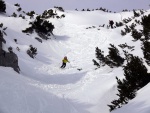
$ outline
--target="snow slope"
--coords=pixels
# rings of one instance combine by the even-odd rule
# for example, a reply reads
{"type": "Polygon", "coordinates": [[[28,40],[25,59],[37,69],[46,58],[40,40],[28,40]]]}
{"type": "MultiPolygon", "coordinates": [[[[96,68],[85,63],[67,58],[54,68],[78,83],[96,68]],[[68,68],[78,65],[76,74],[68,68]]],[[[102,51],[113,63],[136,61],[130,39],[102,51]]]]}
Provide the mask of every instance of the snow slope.
{"type": "Polygon", "coordinates": [[[149,113],[150,111],[149,107],[150,109],[150,102],[148,98],[149,94],[149,90],[150,84],[147,85],[147,86],[143,88],[139,91],[138,90],[138,94],[136,98],[132,100],[126,105],[122,107],[123,108],[117,110],[111,113],[149,113]]]}
{"type": "MultiPolygon", "coordinates": [[[[107,55],[110,42],[116,45],[122,44],[126,42],[129,45],[134,45],[136,49],[132,53],[141,57],[144,57],[140,48],[140,42],[133,43],[130,34],[124,37],[121,36],[120,32],[124,27],[113,29],[107,29],[105,25],[108,25],[109,20],[112,19],[118,22],[124,18],[133,17],[133,12],[115,13],[106,13],[99,11],[86,12],[76,11],[72,11],[68,10],[63,13],[67,16],[62,19],[49,19],[49,21],[53,23],[55,27],[54,32],[54,36],[52,36],[50,40],[43,40],[43,44],[39,42],[34,38],[39,36],[35,33],[29,36],[21,32],[30,25],[27,24],[31,21],[27,16],[25,20],[18,17],[17,18],[5,16],[10,15],[17,9],[10,4],[7,4],[7,11],[6,15],[0,15],[0,22],[4,23],[4,27],[8,27],[6,31],[7,35],[8,36],[4,36],[7,43],[3,45],[6,51],[9,46],[13,47],[13,51],[18,55],[19,61],[19,65],[21,70],[21,74],[18,74],[10,68],[0,67],[1,74],[0,85],[0,113],[50,113],[48,112],[57,113],[63,113],[61,112],[70,113],[109,113],[109,109],[107,105],[114,99],[118,97],[116,97],[117,90],[116,85],[116,81],[115,77],[123,78],[123,72],[122,68],[115,68],[113,69],[106,66],[95,71],[95,67],[93,64],[92,59],[95,59],[95,47],[100,47],[107,55]],[[30,58],[26,53],[27,50],[31,44],[37,48],[38,53],[35,59],[30,58]],[[67,65],[66,69],[60,69],[61,63],[62,58],[67,55],[70,62],[67,65]],[[20,52],[16,50],[16,46],[20,48],[20,52]],[[14,38],[18,40],[17,45],[14,41],[14,38]],[[98,26],[105,24],[104,28],[98,26]],[[87,27],[91,27],[91,29],[86,29],[87,27]],[[81,68],[81,71],[76,70],[81,68]]],[[[149,85],[139,91],[137,97],[134,99],[127,105],[113,112],[115,113],[137,113],[137,108],[142,113],[146,113],[150,112],[149,105],[150,100],[147,98],[149,93],[149,85]],[[134,109],[131,107],[132,105],[134,109]]],[[[62,11],[57,13],[61,15],[62,11]]],[[[124,54],[120,51],[122,56],[124,54]]],[[[149,11],[146,13],[149,14],[149,11]]]]}

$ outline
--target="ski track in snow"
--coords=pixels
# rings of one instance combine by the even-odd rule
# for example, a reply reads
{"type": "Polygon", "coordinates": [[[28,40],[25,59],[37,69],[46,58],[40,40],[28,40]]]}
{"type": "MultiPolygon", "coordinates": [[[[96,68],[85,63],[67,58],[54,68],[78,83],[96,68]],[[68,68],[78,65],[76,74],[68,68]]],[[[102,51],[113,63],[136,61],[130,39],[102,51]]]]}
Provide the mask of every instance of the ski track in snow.
{"type": "MultiPolygon", "coordinates": [[[[65,42],[60,42],[60,44],[65,43],[65,47],[69,50],[68,51],[65,55],[67,55],[68,56],[71,63],[68,63],[65,69],[60,69],[59,67],[61,66],[61,62],[57,64],[50,65],[44,64],[41,68],[41,66],[35,69],[38,70],[40,72],[46,73],[49,75],[56,75],[61,74],[63,75],[72,73],[76,73],[76,70],[81,68],[84,72],[88,71],[90,69],[83,69],[85,67],[82,66],[87,65],[82,63],[87,63],[92,62],[91,55],[94,59],[95,55],[95,47],[97,46],[101,46],[105,43],[107,43],[107,38],[110,38],[110,35],[105,35],[107,34],[112,30],[106,31],[100,31],[93,29],[94,30],[89,30],[85,29],[85,26],[82,27],[82,26],[73,25],[69,24],[64,24],[66,25],[61,25],[61,28],[59,25],[59,28],[56,33],[57,34],[62,35],[61,32],[64,35],[68,35],[69,39],[65,42]],[[92,37],[95,37],[93,40],[92,37]],[[74,29],[74,31],[71,30],[74,29]],[[74,58],[76,59],[73,59],[74,58]]],[[[91,64],[86,64],[89,65],[91,64]]],[[[56,38],[57,40],[57,37],[56,38]]]]}
{"type": "MultiPolygon", "coordinates": [[[[68,63],[65,69],[60,69],[61,62],[58,62],[51,65],[45,64],[42,65],[35,69],[40,73],[46,75],[44,78],[39,78],[40,83],[35,84],[31,84],[34,86],[42,89],[48,92],[50,92],[65,100],[66,103],[73,109],[72,113],[80,113],[81,110],[70,103],[69,97],[71,100],[73,95],[77,95],[81,92],[84,92],[85,89],[98,78],[100,78],[103,80],[107,80],[112,75],[110,74],[106,74],[99,76],[99,74],[93,74],[94,67],[92,68],[86,67],[86,65],[91,65],[92,67],[92,59],[90,59],[95,57],[95,47],[100,46],[98,47],[102,47],[104,43],[105,44],[109,44],[108,38],[110,40],[112,29],[99,31],[95,29],[91,30],[84,29],[86,28],[86,26],[82,26],[71,24],[60,25],[56,33],[58,35],[67,36],[67,41],[59,41],[59,44],[62,44],[67,50],[65,54],[63,54],[69,57],[70,63],[68,63]],[[78,67],[80,69],[81,67],[82,71],[77,72],[78,67]],[[88,72],[90,70],[93,72],[88,72]],[[73,31],[71,30],[74,29],[73,31]],[[106,34],[111,34],[109,35],[106,34]],[[64,81],[62,82],[59,81],[64,81]]],[[[107,67],[104,71],[104,69],[97,72],[100,73],[107,73],[113,70],[108,68],[107,67]]],[[[92,100],[88,99],[87,101],[88,103],[92,100]]],[[[103,105],[105,109],[109,109],[107,107],[103,105]]],[[[57,41],[57,36],[55,37],[57,41]]],[[[89,97],[87,96],[87,98],[91,98],[89,97]]]]}
{"type": "MultiPolygon", "coordinates": [[[[72,113],[87,113],[90,111],[95,111],[95,109],[97,109],[101,110],[97,106],[100,105],[104,107],[104,108],[108,110],[107,106],[105,104],[106,102],[110,102],[111,98],[111,94],[107,94],[110,98],[108,98],[103,95],[99,96],[99,98],[105,97],[105,100],[103,104],[99,104],[92,108],[86,111],[85,112],[83,107],[82,109],[78,107],[72,103],[72,99],[78,100],[81,102],[86,102],[90,104],[93,103],[94,106],[96,104],[88,95],[84,97],[78,94],[82,94],[85,95],[84,92],[87,88],[97,80],[101,81],[102,83],[105,82],[111,78],[111,74],[112,70],[107,67],[99,70],[94,74],[95,70],[95,66],[93,66],[93,63],[91,58],[95,58],[95,47],[97,47],[104,48],[105,46],[110,44],[113,39],[111,39],[113,30],[112,29],[100,28],[102,30],[92,29],[86,29],[86,27],[92,26],[90,25],[80,25],[64,22],[63,24],[59,20],[54,23],[56,28],[55,29],[54,34],[58,34],[53,37],[55,39],[52,39],[53,43],[57,43],[55,42],[56,40],[58,44],[59,42],[59,46],[55,48],[47,42],[44,42],[43,46],[44,45],[49,47],[54,51],[58,50],[59,51],[54,54],[60,54],[62,55],[58,57],[59,59],[55,58],[51,56],[52,63],[46,62],[45,61],[45,57],[47,61],[49,56],[37,56],[36,60],[40,64],[34,67],[34,71],[36,72],[36,76],[31,75],[27,77],[34,78],[32,79],[39,81],[36,83],[30,84],[33,86],[39,88],[47,92],[53,93],[55,95],[64,100],[64,103],[68,105],[73,110],[72,113]],[[61,66],[61,62],[60,58],[62,58],[67,55],[70,62],[71,63],[68,63],[65,69],[60,69],[59,67],[61,66]],[[78,99],[75,95],[79,95],[78,99]],[[76,70],[81,68],[81,71],[76,70]],[[62,49],[63,51],[60,50],[62,49]]],[[[103,85],[100,87],[104,90],[107,90],[102,87],[103,85]]],[[[91,97],[95,100],[96,101],[95,98],[91,97]]],[[[98,101],[97,101],[98,104],[100,102],[98,101]]]]}

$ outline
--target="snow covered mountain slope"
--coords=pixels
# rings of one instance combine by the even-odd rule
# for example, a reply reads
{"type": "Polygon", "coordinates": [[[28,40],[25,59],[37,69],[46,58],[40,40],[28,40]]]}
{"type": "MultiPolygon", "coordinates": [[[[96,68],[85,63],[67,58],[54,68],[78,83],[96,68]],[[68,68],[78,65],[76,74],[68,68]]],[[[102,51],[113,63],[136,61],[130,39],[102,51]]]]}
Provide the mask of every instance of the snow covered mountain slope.
{"type": "MultiPolygon", "coordinates": [[[[107,13],[100,11],[85,12],[68,10],[64,12],[65,13],[57,11],[58,15],[65,14],[65,18],[60,19],[52,18],[48,19],[55,27],[54,32],[54,36],[51,36],[49,40],[42,40],[42,43],[38,42],[34,37],[40,37],[35,33],[28,35],[21,32],[29,26],[29,22],[35,19],[31,19],[27,16],[23,19],[19,17],[8,17],[7,15],[11,15],[16,9],[11,4],[7,4],[7,8],[6,15],[1,14],[0,15],[0,22],[4,24],[4,27],[8,27],[4,36],[6,43],[2,47],[8,52],[7,48],[11,46],[19,59],[19,64],[21,71],[19,75],[10,68],[0,67],[1,76],[0,83],[0,113],[50,113],[48,112],[59,113],[109,113],[109,108],[107,105],[114,99],[118,97],[116,96],[117,90],[117,83],[115,77],[123,78],[123,72],[122,68],[111,68],[106,66],[96,70],[91,59],[95,59],[95,47],[100,47],[107,55],[109,44],[111,43],[117,46],[120,44],[126,43],[131,46],[135,45],[135,51],[130,52],[143,58],[143,54],[141,50],[140,41],[133,43],[131,35],[132,34],[122,37],[120,32],[125,26],[114,29],[106,29],[110,18],[116,22],[122,21],[123,18],[133,17],[133,12],[107,13]],[[34,60],[28,56],[26,52],[30,44],[37,48],[37,54],[34,60]],[[67,56],[70,62],[65,69],[60,69],[63,56],[67,56]],[[100,27],[98,26],[105,24],[105,27],[100,27]],[[13,39],[18,39],[16,44],[13,39]],[[15,49],[19,46],[20,51],[15,49]],[[81,68],[81,71],[77,70],[81,68]]],[[[148,85],[139,91],[137,97],[124,107],[113,112],[116,113],[137,113],[137,108],[142,113],[148,113],[150,110],[149,108],[145,109],[145,106],[149,105],[150,100],[146,97],[149,94],[148,85]],[[146,98],[141,99],[142,95],[146,98]],[[130,107],[131,105],[135,108],[134,109],[130,107]]],[[[121,56],[123,56],[123,52],[119,48],[121,56]]],[[[146,14],[150,13],[148,10],[146,14]]]]}
{"type": "Polygon", "coordinates": [[[148,98],[149,94],[149,86],[150,88],[149,83],[148,85],[139,91],[138,90],[138,94],[136,98],[132,100],[126,105],[121,108],[122,109],[118,109],[115,111],[111,113],[137,113],[135,112],[140,113],[142,113],[140,112],[145,113],[149,113],[150,111],[149,106],[150,108],[150,103],[149,105],[150,102],[148,98]]]}
{"type": "Polygon", "coordinates": [[[71,10],[75,10],[77,8],[79,10],[90,8],[88,9],[94,9],[102,7],[112,11],[116,11],[119,12],[125,9],[131,10],[136,9],[149,9],[149,7],[150,1],[148,0],[116,0],[87,0],[79,0],[81,1],[73,0],[45,0],[41,1],[33,0],[4,0],[12,4],[19,3],[21,6],[25,11],[29,11],[33,10],[37,13],[40,14],[46,9],[53,8],[55,6],[59,6],[65,8],[63,9],[71,10]]]}

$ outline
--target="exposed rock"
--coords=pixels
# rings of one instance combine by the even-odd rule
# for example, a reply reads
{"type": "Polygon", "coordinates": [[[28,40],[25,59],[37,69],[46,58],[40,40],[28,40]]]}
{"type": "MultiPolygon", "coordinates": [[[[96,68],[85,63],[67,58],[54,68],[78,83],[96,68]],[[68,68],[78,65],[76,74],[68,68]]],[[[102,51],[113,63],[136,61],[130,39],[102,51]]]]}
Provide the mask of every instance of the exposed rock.
{"type": "Polygon", "coordinates": [[[19,73],[20,69],[18,65],[18,58],[16,54],[14,53],[12,52],[14,51],[7,52],[2,49],[2,42],[5,43],[7,42],[4,40],[2,32],[0,30],[0,66],[11,67],[17,72],[19,73]]]}
{"type": "Polygon", "coordinates": [[[12,52],[10,53],[6,52],[3,50],[2,49],[2,54],[0,54],[0,66],[11,67],[17,72],[19,73],[20,69],[18,65],[18,58],[16,54],[12,52]]]}

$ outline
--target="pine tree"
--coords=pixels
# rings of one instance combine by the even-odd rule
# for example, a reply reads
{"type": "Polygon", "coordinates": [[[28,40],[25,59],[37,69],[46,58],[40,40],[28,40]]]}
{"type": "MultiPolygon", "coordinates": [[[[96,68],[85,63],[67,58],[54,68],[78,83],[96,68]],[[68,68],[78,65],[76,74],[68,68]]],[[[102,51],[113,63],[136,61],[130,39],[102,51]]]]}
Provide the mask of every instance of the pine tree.
{"type": "Polygon", "coordinates": [[[137,25],[133,23],[129,26],[131,30],[134,30],[136,26],[137,25]]]}
{"type": "Polygon", "coordinates": [[[124,74],[125,78],[122,80],[121,80],[116,77],[117,81],[117,86],[118,92],[117,96],[119,97],[118,99],[111,101],[112,105],[107,105],[110,107],[110,111],[115,110],[113,109],[119,108],[123,105],[128,103],[128,101],[134,98],[135,98],[136,94],[136,93],[139,89],[143,87],[150,82],[150,76],[149,78],[150,74],[148,72],[147,74],[147,69],[143,64],[142,59],[138,58],[140,57],[134,56],[132,55],[127,53],[126,51],[125,54],[127,62],[126,66],[124,66],[124,74]]]}
{"type": "Polygon", "coordinates": [[[108,54],[106,58],[110,61],[111,61],[110,64],[106,63],[109,65],[115,66],[118,67],[122,65],[124,61],[124,58],[121,57],[119,53],[119,51],[114,45],[110,44],[111,47],[107,49],[109,49],[109,56],[108,54]]]}
{"type": "Polygon", "coordinates": [[[149,79],[149,74],[147,73],[147,69],[143,63],[142,59],[140,59],[140,58],[136,56],[132,56],[129,63],[128,61],[127,64],[124,68],[124,74],[125,78],[132,87],[138,90],[139,89],[146,85],[150,80],[149,79]]]}
{"type": "Polygon", "coordinates": [[[6,5],[4,1],[2,0],[0,0],[0,12],[6,12],[6,5]]]}
{"type": "Polygon", "coordinates": [[[116,27],[120,27],[124,25],[123,24],[122,22],[116,22],[116,27]]]}
{"type": "Polygon", "coordinates": [[[97,61],[93,59],[92,62],[93,60],[94,65],[98,67],[99,69],[100,67],[100,65],[97,61]]]}
{"type": "Polygon", "coordinates": [[[121,31],[121,35],[124,36],[126,35],[126,32],[122,30],[121,31]]]}
{"type": "Polygon", "coordinates": [[[138,13],[134,10],[133,9],[134,17],[139,17],[141,15],[138,13]]]}
{"type": "Polygon", "coordinates": [[[95,53],[96,59],[97,57],[98,63],[97,61],[93,59],[94,65],[96,65],[99,69],[100,66],[104,66],[105,64],[105,58],[103,54],[105,53],[102,51],[100,51],[102,50],[97,47],[96,48],[95,53]]]}
{"type": "Polygon", "coordinates": [[[150,34],[150,13],[148,16],[144,16],[143,15],[141,24],[143,27],[143,34],[147,40],[148,38],[149,40],[150,34]]]}
{"type": "Polygon", "coordinates": [[[121,105],[123,104],[127,104],[129,100],[134,98],[136,94],[135,91],[137,91],[133,88],[132,87],[130,83],[129,84],[128,80],[124,79],[122,81],[116,77],[118,85],[117,86],[119,94],[116,95],[119,96],[118,102],[119,101],[121,105]]]}
{"type": "Polygon", "coordinates": [[[29,16],[31,17],[29,18],[33,18],[35,13],[35,11],[31,11],[25,14],[29,16]]]}
{"type": "Polygon", "coordinates": [[[54,24],[53,26],[51,22],[50,24],[47,20],[42,19],[40,16],[37,16],[35,21],[29,24],[31,24],[31,27],[27,28],[28,29],[21,31],[27,33],[28,32],[29,33],[33,33],[33,30],[35,30],[40,37],[47,40],[48,39],[48,35],[49,36],[52,34],[53,35],[54,24]]]}
{"type": "Polygon", "coordinates": [[[105,52],[101,51],[102,50],[97,47],[96,48],[96,54],[95,54],[97,59],[99,60],[100,65],[105,65],[105,60],[104,53],[105,52]]]}
{"type": "Polygon", "coordinates": [[[143,45],[142,49],[143,51],[144,57],[146,60],[146,62],[149,66],[150,64],[150,42],[146,40],[144,42],[143,40],[143,45]]]}
{"type": "Polygon", "coordinates": [[[136,40],[137,40],[141,39],[142,35],[143,34],[139,32],[135,29],[133,30],[132,31],[132,37],[136,40]]]}
{"type": "Polygon", "coordinates": [[[131,29],[126,25],[125,29],[124,27],[126,33],[130,33],[131,31],[131,29]]]}

